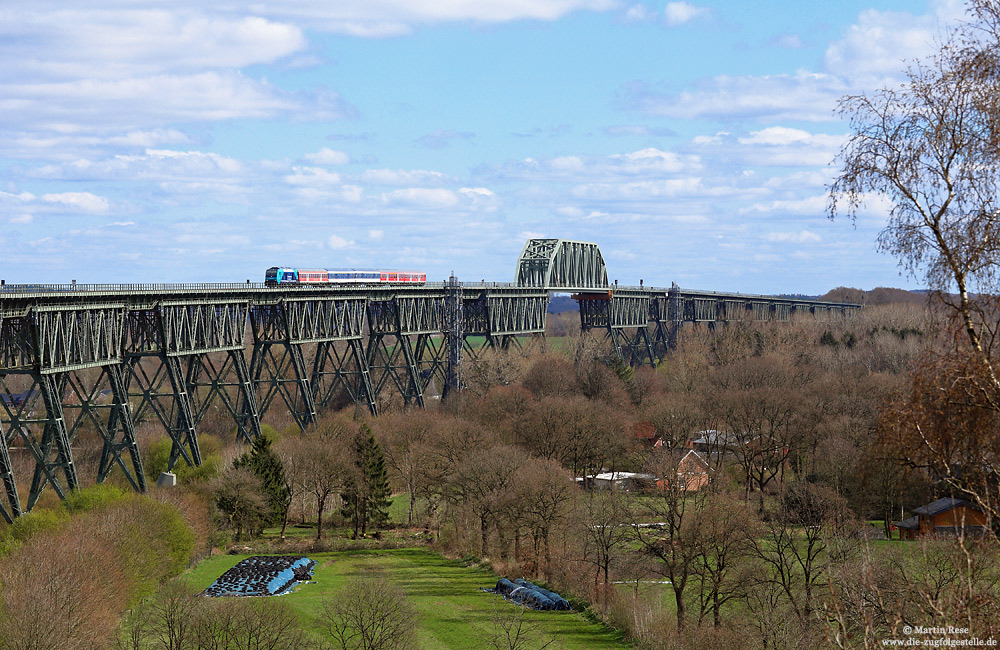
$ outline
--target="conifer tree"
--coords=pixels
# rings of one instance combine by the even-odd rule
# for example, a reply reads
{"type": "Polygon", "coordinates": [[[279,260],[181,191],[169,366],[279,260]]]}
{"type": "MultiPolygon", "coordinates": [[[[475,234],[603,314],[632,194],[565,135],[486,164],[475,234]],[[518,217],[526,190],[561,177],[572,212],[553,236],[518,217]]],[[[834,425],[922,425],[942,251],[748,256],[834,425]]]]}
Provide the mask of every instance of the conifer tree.
{"type": "Polygon", "coordinates": [[[377,530],[387,521],[390,491],[385,457],[368,424],[363,424],[352,442],[352,453],[356,472],[350,480],[341,496],[343,504],[342,515],[353,524],[353,537],[364,536],[370,524],[377,530]]]}
{"type": "Polygon", "coordinates": [[[233,465],[234,469],[246,469],[259,478],[262,484],[268,505],[268,517],[266,523],[270,525],[283,521],[286,512],[291,502],[291,492],[286,484],[284,466],[280,458],[273,452],[271,440],[267,436],[261,435],[254,439],[250,449],[234,460],[233,465]]]}

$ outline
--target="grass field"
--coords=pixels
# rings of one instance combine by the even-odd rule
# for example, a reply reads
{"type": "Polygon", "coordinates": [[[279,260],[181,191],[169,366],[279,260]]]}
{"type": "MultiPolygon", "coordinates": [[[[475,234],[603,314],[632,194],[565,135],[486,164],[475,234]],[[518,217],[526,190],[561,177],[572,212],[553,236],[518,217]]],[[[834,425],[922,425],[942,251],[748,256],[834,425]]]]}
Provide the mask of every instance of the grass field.
{"type": "MultiPolygon", "coordinates": [[[[367,570],[377,570],[402,589],[418,612],[418,640],[421,650],[456,649],[476,650],[485,646],[482,640],[493,628],[492,618],[495,608],[513,608],[518,606],[504,601],[501,597],[481,591],[481,587],[493,587],[498,576],[481,568],[471,568],[424,549],[373,550],[310,554],[317,563],[314,582],[297,586],[293,593],[279,597],[294,609],[304,627],[314,628],[324,599],[328,598],[352,576],[367,570]]],[[[617,632],[589,620],[578,612],[531,612],[530,617],[541,640],[553,639],[549,648],[556,650],[628,648],[617,632]]],[[[190,584],[200,590],[208,586],[221,574],[246,556],[224,555],[205,560],[185,576],[190,584]]]]}

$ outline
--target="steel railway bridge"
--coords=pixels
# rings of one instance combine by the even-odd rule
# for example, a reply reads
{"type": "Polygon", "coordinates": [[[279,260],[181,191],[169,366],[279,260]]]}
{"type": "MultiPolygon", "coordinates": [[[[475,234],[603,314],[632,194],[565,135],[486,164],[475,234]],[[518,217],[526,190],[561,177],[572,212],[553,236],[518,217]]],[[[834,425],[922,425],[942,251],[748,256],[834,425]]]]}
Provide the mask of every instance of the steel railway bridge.
{"type": "Polygon", "coordinates": [[[210,407],[221,404],[235,422],[238,440],[248,441],[259,435],[261,418],[273,406],[286,409],[303,429],[326,407],[349,400],[376,412],[379,395],[398,393],[406,404],[422,405],[428,391],[460,389],[462,355],[484,348],[505,349],[521,337],[543,335],[550,292],[569,292],[579,302],[582,331],[603,332],[617,356],[630,365],[655,365],[667,354],[682,323],[723,323],[735,321],[786,321],[802,313],[824,320],[849,318],[859,305],[653,287],[609,285],[604,260],[596,244],[556,239],[531,239],[521,252],[515,283],[431,283],[421,286],[265,286],[261,284],[49,285],[0,285],[0,474],[6,499],[0,502],[0,515],[8,521],[31,509],[48,485],[61,497],[79,485],[72,444],[83,431],[95,430],[103,444],[96,479],[102,483],[116,466],[138,492],[147,489],[135,434],[137,422],[158,421],[172,440],[169,468],[181,459],[193,466],[201,463],[197,429],[210,407]],[[28,455],[34,466],[26,503],[21,503],[20,486],[10,451],[28,455]]]}

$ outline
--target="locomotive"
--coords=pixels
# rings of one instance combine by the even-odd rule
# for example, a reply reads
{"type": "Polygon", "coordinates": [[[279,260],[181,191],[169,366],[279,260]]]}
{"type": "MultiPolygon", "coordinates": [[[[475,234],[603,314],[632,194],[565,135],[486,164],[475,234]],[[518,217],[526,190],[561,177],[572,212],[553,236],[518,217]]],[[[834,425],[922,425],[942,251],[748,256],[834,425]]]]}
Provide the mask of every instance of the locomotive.
{"type": "Polygon", "coordinates": [[[304,269],[285,267],[271,267],[265,271],[265,286],[314,285],[399,284],[422,285],[426,282],[426,274],[419,271],[376,269],[357,269],[353,268],[337,269],[304,269]]]}

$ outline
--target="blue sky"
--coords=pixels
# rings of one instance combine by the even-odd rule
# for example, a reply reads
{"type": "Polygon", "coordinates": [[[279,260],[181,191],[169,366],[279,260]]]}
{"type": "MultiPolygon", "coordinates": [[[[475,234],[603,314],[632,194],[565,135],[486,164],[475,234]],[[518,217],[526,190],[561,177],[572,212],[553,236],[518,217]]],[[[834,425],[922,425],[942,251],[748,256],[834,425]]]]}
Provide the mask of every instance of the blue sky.
{"type": "Polygon", "coordinates": [[[838,285],[919,287],[919,281],[900,276],[894,259],[876,252],[875,238],[885,220],[886,205],[874,196],[856,224],[825,219],[825,191],[848,126],[834,114],[838,97],[898,82],[904,61],[924,55],[963,11],[955,0],[813,3],[708,1],[643,3],[611,0],[287,0],[271,3],[113,0],[35,1],[0,8],[0,276],[8,282],[260,281],[267,266],[384,266],[425,270],[432,279],[510,280],[525,239],[538,235],[598,242],[614,279],[697,289],[762,293],[822,293],[838,285]]]}

